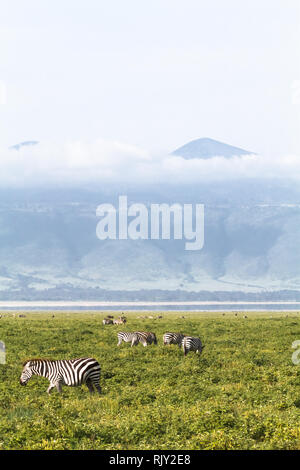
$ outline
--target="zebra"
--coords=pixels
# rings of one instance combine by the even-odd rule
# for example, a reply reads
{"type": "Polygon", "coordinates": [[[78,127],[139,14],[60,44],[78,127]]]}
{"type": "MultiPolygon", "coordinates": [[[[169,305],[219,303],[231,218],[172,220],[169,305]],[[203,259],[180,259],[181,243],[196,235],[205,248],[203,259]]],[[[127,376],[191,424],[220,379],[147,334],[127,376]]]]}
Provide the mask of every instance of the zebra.
{"type": "Polygon", "coordinates": [[[200,338],[197,337],[185,336],[182,341],[182,347],[184,352],[184,356],[186,356],[187,355],[189,351],[196,351],[196,352],[201,354],[201,353],[204,348],[200,339],[200,338]]]}
{"type": "Polygon", "coordinates": [[[123,342],[121,341],[127,342],[131,342],[131,347],[136,345],[140,342],[142,343],[145,348],[147,344],[151,344],[153,343],[157,345],[157,339],[155,333],[149,332],[119,332],[117,336],[118,336],[118,342],[117,346],[121,346],[119,345],[123,342]]]}
{"type": "Polygon", "coordinates": [[[109,324],[113,324],[113,320],[112,320],[108,318],[104,318],[102,324],[103,322],[103,325],[109,324]]]}
{"type": "Polygon", "coordinates": [[[125,342],[129,342],[133,343],[130,345],[133,346],[136,338],[136,333],[134,332],[119,332],[117,335],[118,339],[118,343],[117,346],[120,346],[123,340],[125,342]]]}
{"type": "Polygon", "coordinates": [[[155,333],[151,332],[137,332],[138,338],[138,342],[136,343],[137,345],[139,341],[140,342],[144,345],[142,346],[147,346],[147,344],[152,344],[153,342],[156,346],[157,344],[157,339],[155,333]]]}
{"type": "Polygon", "coordinates": [[[184,340],[185,335],[180,333],[176,333],[168,332],[163,335],[163,341],[164,345],[178,344],[179,347],[181,347],[182,343],[183,338],[184,340]]]}
{"type": "Polygon", "coordinates": [[[117,319],[113,320],[113,324],[125,324],[126,322],[126,318],[124,317],[120,317],[117,319]]]}
{"type": "Polygon", "coordinates": [[[42,376],[49,379],[50,384],[47,390],[48,395],[55,386],[58,392],[62,393],[62,385],[73,386],[79,386],[85,383],[88,388],[90,393],[94,393],[94,386],[100,395],[101,389],[99,382],[101,369],[99,363],[94,359],[90,357],[82,358],[67,360],[29,359],[23,365],[23,370],[20,379],[20,384],[25,386],[33,375],[42,376]]]}

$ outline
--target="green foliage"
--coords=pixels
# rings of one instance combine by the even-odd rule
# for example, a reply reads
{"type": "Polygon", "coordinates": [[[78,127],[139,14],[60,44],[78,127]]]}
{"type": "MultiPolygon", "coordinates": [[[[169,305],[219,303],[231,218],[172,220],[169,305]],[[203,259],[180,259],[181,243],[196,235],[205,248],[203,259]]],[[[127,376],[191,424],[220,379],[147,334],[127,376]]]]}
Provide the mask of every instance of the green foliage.
{"type": "Polygon", "coordinates": [[[300,367],[291,362],[291,343],[300,337],[299,314],[267,314],[247,313],[247,320],[227,312],[225,317],[215,313],[195,314],[186,312],[184,320],[181,313],[163,313],[163,319],[138,319],[138,313],[128,313],[126,326],[102,325],[102,320],[107,313],[56,313],[54,318],[48,313],[26,313],[26,318],[19,318],[7,313],[0,319],[0,339],[6,343],[7,365],[0,364],[0,449],[300,449],[300,367]],[[103,396],[90,396],[86,386],[72,388],[64,387],[61,396],[54,390],[50,396],[46,393],[48,380],[34,376],[26,387],[20,387],[19,382],[23,362],[32,357],[73,358],[92,355],[100,362],[102,369],[101,383],[103,396]],[[191,352],[185,358],[179,346],[163,346],[162,336],[165,331],[178,331],[200,337],[205,347],[201,356],[191,352]],[[117,348],[117,331],[131,331],[137,330],[154,331],[160,344],[144,348],[141,344],[133,348],[124,343],[117,348]]]}

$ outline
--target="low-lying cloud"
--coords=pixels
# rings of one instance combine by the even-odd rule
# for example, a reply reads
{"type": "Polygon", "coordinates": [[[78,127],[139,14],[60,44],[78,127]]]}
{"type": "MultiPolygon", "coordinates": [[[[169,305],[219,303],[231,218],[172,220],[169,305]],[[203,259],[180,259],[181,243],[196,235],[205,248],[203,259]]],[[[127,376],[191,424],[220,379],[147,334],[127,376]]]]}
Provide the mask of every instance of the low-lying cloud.
{"type": "Polygon", "coordinates": [[[63,186],[74,186],[110,183],[128,183],[132,184],[169,183],[179,184],[194,183],[201,181],[225,180],[249,178],[285,178],[300,179],[300,157],[295,155],[285,155],[281,157],[250,155],[233,157],[229,159],[222,157],[215,157],[207,160],[197,159],[187,160],[181,157],[170,155],[153,155],[142,149],[122,143],[99,140],[92,142],[74,141],[61,144],[47,143],[42,143],[32,146],[22,146],[19,150],[13,149],[0,149],[0,184],[1,188],[16,187],[63,186]]]}

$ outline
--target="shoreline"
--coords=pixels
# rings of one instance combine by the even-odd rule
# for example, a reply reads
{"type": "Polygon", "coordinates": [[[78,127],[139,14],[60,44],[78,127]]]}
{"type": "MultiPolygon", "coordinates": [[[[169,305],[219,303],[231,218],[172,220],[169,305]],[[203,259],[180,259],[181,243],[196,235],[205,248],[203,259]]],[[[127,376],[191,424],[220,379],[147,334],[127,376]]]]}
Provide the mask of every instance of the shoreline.
{"type": "Polygon", "coordinates": [[[300,308],[300,301],[177,301],[104,301],[0,301],[0,308],[9,307],[50,307],[72,307],[70,306],[79,307],[93,307],[126,306],[187,306],[210,305],[299,305],[300,308]]]}
{"type": "Polygon", "coordinates": [[[168,312],[176,311],[193,312],[216,312],[225,311],[229,312],[240,311],[267,312],[274,311],[279,312],[281,311],[300,312],[300,301],[287,301],[283,302],[277,301],[268,301],[264,302],[252,301],[247,302],[245,301],[188,301],[184,302],[164,301],[143,301],[129,302],[109,301],[9,301],[0,301],[0,309],[3,311],[12,311],[16,310],[29,311],[43,311],[47,312],[52,310],[65,312],[68,311],[115,311],[117,312],[121,310],[137,312],[163,311],[168,312]]]}

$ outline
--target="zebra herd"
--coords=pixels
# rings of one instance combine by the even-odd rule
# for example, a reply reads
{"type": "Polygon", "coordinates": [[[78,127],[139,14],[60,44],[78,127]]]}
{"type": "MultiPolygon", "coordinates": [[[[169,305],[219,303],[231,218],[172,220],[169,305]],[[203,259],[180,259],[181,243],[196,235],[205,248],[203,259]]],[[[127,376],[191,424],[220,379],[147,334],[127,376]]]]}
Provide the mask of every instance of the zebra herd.
{"type": "MultiPolygon", "coordinates": [[[[176,344],[180,347],[182,347],[185,357],[190,351],[194,351],[201,354],[201,353],[204,348],[200,339],[201,338],[188,336],[180,333],[167,332],[163,336],[163,341],[164,345],[176,344]]],[[[136,345],[140,343],[145,347],[149,344],[157,344],[157,339],[155,333],[151,332],[141,332],[119,332],[117,336],[118,336],[118,342],[117,346],[121,345],[122,341],[131,343],[131,347],[136,345]]]]}
{"type": "Polygon", "coordinates": [[[127,322],[126,317],[122,316],[121,315],[118,319],[114,319],[114,317],[110,315],[107,316],[107,317],[103,319],[103,325],[116,324],[114,325],[124,324],[127,322]]]}
{"type": "MultiPolygon", "coordinates": [[[[94,393],[95,389],[99,394],[101,393],[100,378],[101,367],[96,359],[89,357],[75,359],[65,360],[29,359],[23,365],[23,370],[20,379],[20,384],[25,386],[33,375],[41,376],[46,378],[51,382],[46,392],[50,393],[52,389],[56,387],[57,391],[61,393],[63,385],[72,386],[78,386],[86,383],[90,393],[94,393]]],[[[200,339],[201,338],[189,336],[179,333],[168,332],[163,335],[163,341],[164,345],[176,344],[182,348],[185,356],[192,350],[200,354],[204,348],[200,339]]],[[[149,344],[158,344],[155,333],[138,331],[134,332],[120,332],[117,334],[118,340],[117,347],[123,342],[131,343],[131,347],[140,343],[145,347],[149,344]]]]}

